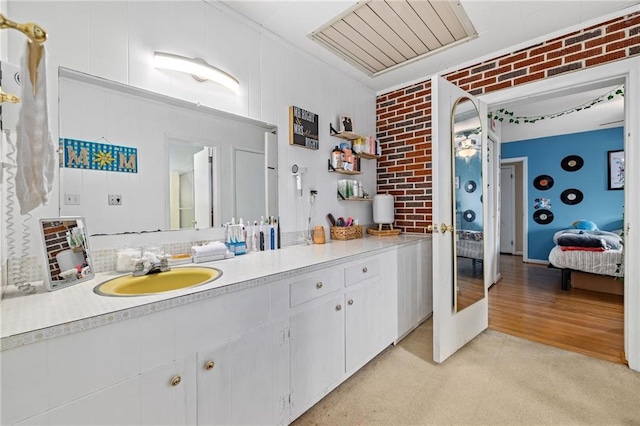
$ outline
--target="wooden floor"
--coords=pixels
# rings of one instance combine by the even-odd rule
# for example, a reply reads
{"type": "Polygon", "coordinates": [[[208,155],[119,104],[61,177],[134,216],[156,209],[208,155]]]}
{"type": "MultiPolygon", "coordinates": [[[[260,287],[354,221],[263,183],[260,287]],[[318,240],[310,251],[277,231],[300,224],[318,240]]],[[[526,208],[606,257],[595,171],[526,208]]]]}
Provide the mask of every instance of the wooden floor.
{"type": "Polygon", "coordinates": [[[560,271],[541,265],[522,263],[522,257],[502,254],[500,268],[502,279],[489,289],[489,327],[495,330],[545,344],[625,365],[624,352],[623,313],[623,296],[576,289],[562,292],[560,284],[560,271]]]}

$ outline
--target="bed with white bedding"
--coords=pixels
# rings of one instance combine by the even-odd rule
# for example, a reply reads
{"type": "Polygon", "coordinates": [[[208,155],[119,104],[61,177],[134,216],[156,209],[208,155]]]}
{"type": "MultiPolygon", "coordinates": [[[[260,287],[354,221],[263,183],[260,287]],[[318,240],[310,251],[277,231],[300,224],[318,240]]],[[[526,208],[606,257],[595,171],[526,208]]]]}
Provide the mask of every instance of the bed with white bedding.
{"type": "Polygon", "coordinates": [[[554,267],[562,269],[562,289],[568,291],[571,271],[579,271],[597,275],[615,277],[623,277],[623,263],[624,255],[622,238],[616,233],[598,230],[564,229],[555,233],[553,240],[556,245],[549,253],[549,261],[554,267]]]}

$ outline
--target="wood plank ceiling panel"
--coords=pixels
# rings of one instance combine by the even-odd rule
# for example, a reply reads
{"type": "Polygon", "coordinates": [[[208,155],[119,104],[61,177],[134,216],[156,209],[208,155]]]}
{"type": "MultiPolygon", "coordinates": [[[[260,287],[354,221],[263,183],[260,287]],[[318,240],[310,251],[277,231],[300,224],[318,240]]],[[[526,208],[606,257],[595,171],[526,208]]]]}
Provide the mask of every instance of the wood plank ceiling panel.
{"type": "Polygon", "coordinates": [[[310,37],[372,76],[444,49],[449,46],[478,36],[460,3],[450,0],[370,0],[364,2],[360,2],[351,9],[310,34],[310,37]]]}

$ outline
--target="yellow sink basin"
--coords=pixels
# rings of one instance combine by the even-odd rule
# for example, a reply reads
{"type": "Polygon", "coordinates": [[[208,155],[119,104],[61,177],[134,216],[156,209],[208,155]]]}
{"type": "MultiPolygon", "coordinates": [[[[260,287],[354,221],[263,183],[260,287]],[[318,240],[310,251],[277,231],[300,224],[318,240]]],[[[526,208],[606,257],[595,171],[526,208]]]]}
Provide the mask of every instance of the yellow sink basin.
{"type": "Polygon", "coordinates": [[[94,292],[100,295],[107,296],[135,296],[150,295],[172,291],[202,285],[212,281],[218,278],[222,275],[222,271],[214,268],[200,267],[182,267],[180,268],[175,268],[169,271],[140,276],[127,275],[112,279],[100,284],[94,288],[94,292]]]}

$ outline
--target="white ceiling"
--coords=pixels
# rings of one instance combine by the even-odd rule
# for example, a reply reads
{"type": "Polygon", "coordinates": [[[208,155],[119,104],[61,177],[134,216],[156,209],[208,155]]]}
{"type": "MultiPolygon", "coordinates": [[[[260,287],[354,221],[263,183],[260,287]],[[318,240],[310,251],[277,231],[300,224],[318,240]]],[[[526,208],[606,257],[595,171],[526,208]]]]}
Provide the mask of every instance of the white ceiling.
{"type": "Polygon", "coordinates": [[[559,35],[571,30],[575,26],[583,25],[601,17],[619,13],[623,10],[640,4],[640,0],[625,1],[605,0],[576,0],[542,1],[518,0],[505,1],[487,0],[459,0],[479,35],[475,39],[374,77],[369,76],[308,37],[310,33],[355,5],[357,1],[331,0],[220,0],[223,4],[257,24],[310,54],[352,76],[379,93],[417,81],[446,70],[453,70],[463,64],[471,64],[494,53],[506,52],[510,47],[525,47],[528,43],[545,39],[549,35],[559,35]]]}

